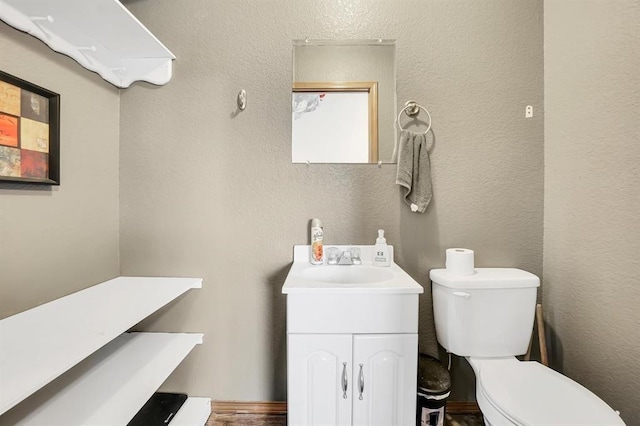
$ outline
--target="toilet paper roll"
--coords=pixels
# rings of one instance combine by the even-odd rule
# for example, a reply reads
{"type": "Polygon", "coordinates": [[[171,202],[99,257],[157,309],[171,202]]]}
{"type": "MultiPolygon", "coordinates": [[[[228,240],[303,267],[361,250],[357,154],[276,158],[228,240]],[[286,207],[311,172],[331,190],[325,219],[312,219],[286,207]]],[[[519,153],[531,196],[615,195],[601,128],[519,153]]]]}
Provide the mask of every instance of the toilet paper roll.
{"type": "Polygon", "coordinates": [[[474,274],[474,254],[473,250],[461,248],[451,248],[446,250],[446,270],[454,275],[468,276],[474,274]]]}

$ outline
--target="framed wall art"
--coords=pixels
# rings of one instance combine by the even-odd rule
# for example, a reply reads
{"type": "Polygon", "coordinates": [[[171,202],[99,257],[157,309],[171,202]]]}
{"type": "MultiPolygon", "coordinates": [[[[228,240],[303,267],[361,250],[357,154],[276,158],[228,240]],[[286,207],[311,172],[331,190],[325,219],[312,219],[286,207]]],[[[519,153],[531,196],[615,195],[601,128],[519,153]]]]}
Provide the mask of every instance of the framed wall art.
{"type": "Polygon", "coordinates": [[[30,183],[48,185],[60,185],[59,135],[60,125],[60,95],[11,75],[0,71],[0,181],[5,182],[30,183]]]}

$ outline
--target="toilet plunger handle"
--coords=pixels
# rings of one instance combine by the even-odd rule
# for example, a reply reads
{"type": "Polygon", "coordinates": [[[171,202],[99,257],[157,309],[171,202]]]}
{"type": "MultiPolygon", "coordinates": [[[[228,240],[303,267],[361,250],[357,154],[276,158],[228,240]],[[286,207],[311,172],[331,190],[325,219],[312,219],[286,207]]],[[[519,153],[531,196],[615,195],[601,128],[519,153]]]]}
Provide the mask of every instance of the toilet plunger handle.
{"type": "Polygon", "coordinates": [[[540,345],[541,362],[544,366],[548,366],[548,358],[546,340],[544,324],[543,312],[541,304],[536,304],[536,316],[538,329],[539,347],[540,345]]]}

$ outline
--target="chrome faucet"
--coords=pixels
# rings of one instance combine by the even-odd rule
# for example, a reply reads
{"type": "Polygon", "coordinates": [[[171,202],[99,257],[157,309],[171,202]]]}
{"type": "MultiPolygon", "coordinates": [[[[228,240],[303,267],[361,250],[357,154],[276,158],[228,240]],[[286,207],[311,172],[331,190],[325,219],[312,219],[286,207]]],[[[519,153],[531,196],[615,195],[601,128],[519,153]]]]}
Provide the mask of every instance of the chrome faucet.
{"type": "Polygon", "coordinates": [[[342,252],[341,253],[337,247],[331,247],[327,249],[328,256],[327,259],[327,264],[332,265],[360,265],[362,262],[360,256],[360,248],[354,247],[351,248],[342,252]]]}

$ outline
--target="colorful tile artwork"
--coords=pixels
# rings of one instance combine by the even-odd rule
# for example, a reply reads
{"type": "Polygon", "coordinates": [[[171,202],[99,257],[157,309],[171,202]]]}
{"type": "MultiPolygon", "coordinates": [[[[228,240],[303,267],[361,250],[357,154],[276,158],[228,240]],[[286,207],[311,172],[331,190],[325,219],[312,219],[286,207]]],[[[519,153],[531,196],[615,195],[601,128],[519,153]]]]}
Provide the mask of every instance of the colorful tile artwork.
{"type": "Polygon", "coordinates": [[[48,179],[49,175],[49,137],[50,133],[49,124],[49,100],[45,97],[0,80],[0,176],[22,178],[48,179]]]}

